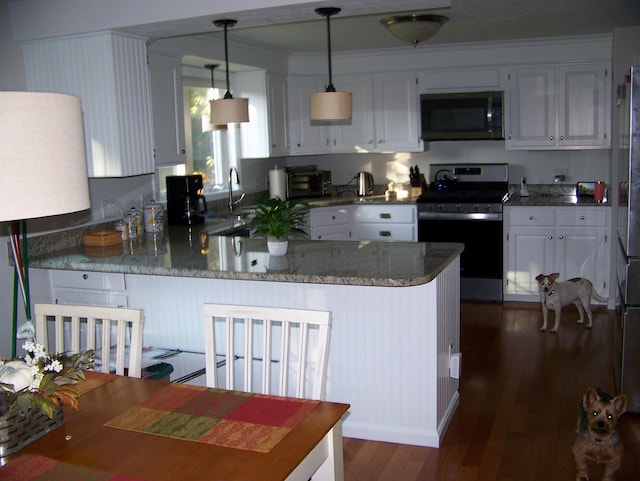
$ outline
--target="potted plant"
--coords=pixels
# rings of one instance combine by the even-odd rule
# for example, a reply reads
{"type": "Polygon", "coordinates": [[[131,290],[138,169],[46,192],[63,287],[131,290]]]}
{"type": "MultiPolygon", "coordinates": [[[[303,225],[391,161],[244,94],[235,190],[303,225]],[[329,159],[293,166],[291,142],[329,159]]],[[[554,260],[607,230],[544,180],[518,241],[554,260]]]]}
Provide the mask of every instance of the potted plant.
{"type": "Polygon", "coordinates": [[[277,197],[272,198],[267,194],[257,204],[253,211],[250,226],[253,230],[253,237],[262,236],[266,237],[270,255],[285,255],[288,247],[288,236],[301,237],[309,237],[302,227],[305,223],[305,217],[308,211],[306,204],[293,200],[283,200],[277,197]]]}

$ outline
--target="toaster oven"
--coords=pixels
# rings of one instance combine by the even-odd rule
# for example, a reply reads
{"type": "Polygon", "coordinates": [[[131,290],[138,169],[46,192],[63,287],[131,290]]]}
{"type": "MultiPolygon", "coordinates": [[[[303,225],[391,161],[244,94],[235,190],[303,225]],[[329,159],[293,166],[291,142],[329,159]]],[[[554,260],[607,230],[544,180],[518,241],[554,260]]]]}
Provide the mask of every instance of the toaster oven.
{"type": "Polygon", "coordinates": [[[288,199],[299,198],[307,198],[327,196],[331,196],[332,186],[331,171],[325,170],[318,170],[312,167],[295,167],[286,169],[286,195],[288,199]]]}

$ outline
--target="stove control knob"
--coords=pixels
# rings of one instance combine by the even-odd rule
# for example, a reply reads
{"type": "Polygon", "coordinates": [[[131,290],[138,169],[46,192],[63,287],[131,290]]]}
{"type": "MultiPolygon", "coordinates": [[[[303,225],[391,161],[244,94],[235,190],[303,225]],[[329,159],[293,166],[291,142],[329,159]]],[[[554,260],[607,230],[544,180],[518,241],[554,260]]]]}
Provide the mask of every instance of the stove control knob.
{"type": "Polygon", "coordinates": [[[473,207],[473,211],[475,212],[479,212],[480,210],[480,206],[478,205],[474,205],[473,207]]]}
{"type": "Polygon", "coordinates": [[[463,209],[461,204],[457,204],[455,207],[456,211],[458,212],[462,212],[463,209]]]}
{"type": "Polygon", "coordinates": [[[438,206],[438,210],[442,212],[443,210],[444,212],[444,206],[443,204],[439,204],[438,206]]]}

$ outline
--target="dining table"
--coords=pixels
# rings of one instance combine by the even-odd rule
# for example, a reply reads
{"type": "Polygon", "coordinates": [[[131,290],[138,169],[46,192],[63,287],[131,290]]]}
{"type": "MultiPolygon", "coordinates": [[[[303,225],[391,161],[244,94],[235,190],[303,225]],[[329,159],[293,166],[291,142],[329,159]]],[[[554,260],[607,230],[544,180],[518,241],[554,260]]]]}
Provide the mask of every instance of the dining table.
{"type": "MultiPolygon", "coordinates": [[[[13,465],[17,471],[22,460],[22,465],[63,465],[68,469],[76,468],[98,473],[112,473],[113,477],[97,477],[91,479],[132,479],[146,481],[205,481],[278,481],[287,480],[342,481],[344,477],[342,434],[341,423],[349,408],[348,404],[319,401],[306,405],[287,430],[278,429],[280,436],[264,449],[248,449],[218,443],[160,435],[128,428],[128,419],[135,423],[140,421],[137,409],[165,396],[172,402],[184,392],[191,395],[187,388],[198,389],[206,394],[221,396],[254,396],[250,394],[169,383],[165,381],[97,373],[91,373],[90,379],[93,385],[79,396],[79,411],[63,406],[65,420],[62,425],[13,454],[0,458],[0,476],[13,465]]],[[[295,399],[270,396],[268,401],[286,403],[295,399]]],[[[260,410],[259,404],[245,403],[245,410],[260,410]]],[[[244,412],[244,416],[260,415],[265,413],[244,412]]],[[[18,474],[14,479],[32,479],[18,474]]],[[[76,479],[89,479],[88,474],[76,479]]]]}

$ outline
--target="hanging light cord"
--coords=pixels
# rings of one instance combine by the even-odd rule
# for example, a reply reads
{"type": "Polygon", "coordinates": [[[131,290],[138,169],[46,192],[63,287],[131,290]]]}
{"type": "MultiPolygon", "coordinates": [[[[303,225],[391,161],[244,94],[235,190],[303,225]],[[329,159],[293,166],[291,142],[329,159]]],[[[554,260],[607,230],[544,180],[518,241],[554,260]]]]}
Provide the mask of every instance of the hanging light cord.
{"type": "Polygon", "coordinates": [[[332,82],[332,73],[331,50],[331,38],[330,19],[331,15],[327,13],[326,17],[327,31],[328,58],[328,65],[329,83],[326,88],[325,92],[336,92],[335,88],[332,82]]]}
{"type": "Polygon", "coordinates": [[[229,79],[229,75],[228,52],[228,46],[227,37],[228,23],[224,23],[224,44],[225,54],[226,76],[226,82],[227,90],[225,94],[224,99],[231,99],[233,98],[229,88],[230,84],[229,79]]]}

